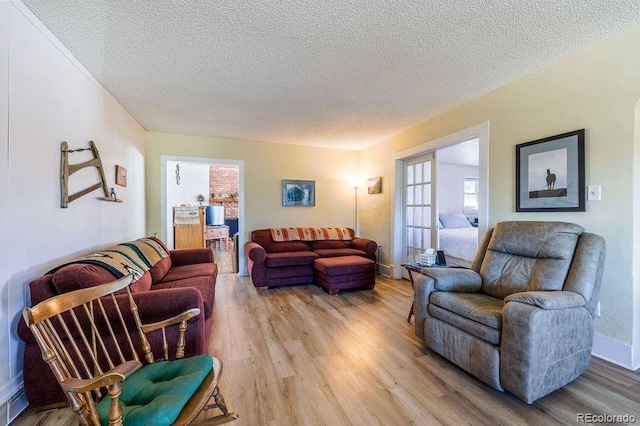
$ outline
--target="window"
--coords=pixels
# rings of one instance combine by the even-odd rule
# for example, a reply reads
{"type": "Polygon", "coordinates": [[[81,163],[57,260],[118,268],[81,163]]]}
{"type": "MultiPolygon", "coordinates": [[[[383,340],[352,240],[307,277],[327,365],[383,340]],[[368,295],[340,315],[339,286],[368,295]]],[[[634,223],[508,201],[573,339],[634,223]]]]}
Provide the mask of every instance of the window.
{"type": "Polygon", "coordinates": [[[478,178],[472,178],[464,177],[464,212],[467,213],[478,212],[478,178]]]}

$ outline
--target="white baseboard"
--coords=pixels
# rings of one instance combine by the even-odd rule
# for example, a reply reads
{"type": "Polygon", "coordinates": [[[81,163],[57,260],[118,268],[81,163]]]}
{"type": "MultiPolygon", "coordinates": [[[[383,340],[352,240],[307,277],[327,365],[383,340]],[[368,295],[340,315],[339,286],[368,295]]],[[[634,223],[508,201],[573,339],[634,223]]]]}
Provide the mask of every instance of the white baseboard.
{"type": "Polygon", "coordinates": [[[389,265],[379,264],[378,265],[378,272],[379,274],[384,276],[389,277],[391,276],[391,269],[389,265]]]}
{"type": "Polygon", "coordinates": [[[0,419],[0,423],[4,424],[8,424],[17,417],[19,413],[23,411],[28,405],[24,394],[23,373],[21,372],[0,388],[0,405],[2,408],[3,417],[8,417],[0,419]]]}
{"type": "Polygon", "coordinates": [[[4,385],[0,389],[0,405],[5,403],[11,399],[16,394],[23,390],[23,373],[21,372],[15,376],[4,385]]]}
{"type": "Polygon", "coordinates": [[[634,371],[640,368],[640,362],[633,360],[633,350],[632,346],[599,334],[595,332],[592,351],[592,355],[630,370],[634,371]]]}

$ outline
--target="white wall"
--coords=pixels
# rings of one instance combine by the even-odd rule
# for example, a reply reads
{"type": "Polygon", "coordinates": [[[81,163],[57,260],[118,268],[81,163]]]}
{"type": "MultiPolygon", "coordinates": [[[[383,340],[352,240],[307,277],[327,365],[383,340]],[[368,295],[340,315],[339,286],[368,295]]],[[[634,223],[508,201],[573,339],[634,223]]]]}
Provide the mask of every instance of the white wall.
{"type": "MultiPolygon", "coordinates": [[[[197,200],[197,196],[201,194],[206,198],[202,205],[209,205],[209,189],[210,185],[209,164],[203,164],[174,161],[168,161],[166,174],[167,218],[173,218],[173,207],[185,204],[196,205],[200,204],[197,200]],[[175,170],[178,163],[180,167],[180,184],[177,183],[175,170]]],[[[174,247],[173,223],[171,219],[167,221],[167,235],[166,242],[169,248],[174,247]]]]}
{"type": "Polygon", "coordinates": [[[438,205],[439,213],[464,213],[464,179],[473,177],[477,179],[479,175],[478,167],[438,163],[436,168],[437,178],[437,187],[438,205]]]}
{"type": "MultiPolygon", "coordinates": [[[[0,2],[0,242],[0,380],[0,424],[5,424],[19,412],[24,402],[23,398],[9,405],[7,401],[20,390],[22,381],[22,344],[17,337],[16,330],[23,307],[29,303],[28,282],[66,260],[115,243],[144,236],[145,228],[145,131],[91,76],[21,3],[0,2]],[[60,143],[67,140],[71,149],[87,147],[89,139],[95,141],[101,156],[108,185],[115,188],[118,198],[125,200],[121,204],[97,200],[103,194],[98,190],[71,202],[66,210],[60,207],[60,143]],[[123,166],[128,170],[128,187],[115,186],[115,164],[123,166]]],[[[86,170],[70,176],[70,193],[100,181],[96,170],[86,170]]],[[[71,163],[78,163],[90,158],[84,153],[71,154],[71,163]]]]}

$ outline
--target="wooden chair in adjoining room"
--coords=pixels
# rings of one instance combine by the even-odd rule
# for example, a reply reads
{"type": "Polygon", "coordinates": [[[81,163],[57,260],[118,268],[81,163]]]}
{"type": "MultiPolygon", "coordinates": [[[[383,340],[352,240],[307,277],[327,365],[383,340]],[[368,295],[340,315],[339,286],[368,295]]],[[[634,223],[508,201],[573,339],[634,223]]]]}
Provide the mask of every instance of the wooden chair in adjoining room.
{"type": "Polygon", "coordinates": [[[197,308],[161,322],[143,325],[137,313],[137,308],[128,286],[133,278],[128,276],[113,282],[60,295],[44,301],[33,307],[24,309],[23,317],[36,338],[44,359],[49,365],[69,400],[71,407],[82,425],[116,424],[187,424],[204,421],[208,424],[219,424],[237,419],[237,415],[228,411],[217,386],[223,365],[217,358],[207,355],[184,358],[184,337],[189,319],[201,314],[197,308]],[[170,359],[165,328],[173,324],[181,324],[175,352],[170,359]],[[154,361],[154,353],[144,333],[162,333],[163,348],[157,348],[155,353],[165,358],[154,361]],[[222,413],[209,418],[208,409],[218,408],[222,413]],[[123,330],[126,338],[116,339],[116,333],[123,330]]]}

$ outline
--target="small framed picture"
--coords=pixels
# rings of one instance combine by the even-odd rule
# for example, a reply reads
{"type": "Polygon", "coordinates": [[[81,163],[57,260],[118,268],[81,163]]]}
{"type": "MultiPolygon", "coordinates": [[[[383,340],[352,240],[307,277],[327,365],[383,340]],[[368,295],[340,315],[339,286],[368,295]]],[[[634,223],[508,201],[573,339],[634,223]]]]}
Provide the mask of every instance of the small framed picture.
{"type": "Polygon", "coordinates": [[[585,156],[584,151],[585,129],[578,130],[516,145],[516,212],[544,212],[548,211],[563,212],[582,212],[586,211],[585,192],[585,156]]]}
{"type": "Polygon", "coordinates": [[[123,166],[116,165],[116,184],[122,186],[126,187],[127,185],[127,172],[126,168],[122,167],[123,166]]]}
{"type": "Polygon", "coordinates": [[[368,194],[378,194],[382,193],[382,176],[377,176],[379,177],[373,177],[368,179],[367,182],[368,194]]]}
{"type": "Polygon", "coordinates": [[[299,180],[282,180],[282,206],[315,206],[315,181],[299,180]]]}

